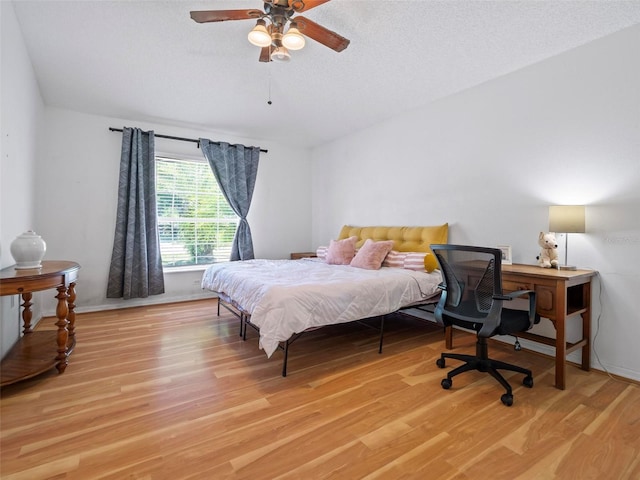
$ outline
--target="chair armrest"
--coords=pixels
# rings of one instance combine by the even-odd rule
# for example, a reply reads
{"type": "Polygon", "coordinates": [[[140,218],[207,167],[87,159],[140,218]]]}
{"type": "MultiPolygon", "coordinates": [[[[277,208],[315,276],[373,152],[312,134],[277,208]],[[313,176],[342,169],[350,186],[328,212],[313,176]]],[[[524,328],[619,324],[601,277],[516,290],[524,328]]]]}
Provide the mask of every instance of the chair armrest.
{"type": "Polygon", "coordinates": [[[518,291],[511,292],[507,294],[497,295],[493,297],[496,300],[510,301],[516,299],[514,298],[520,297],[526,294],[533,294],[535,298],[535,291],[531,290],[516,290],[518,291]]]}
{"type": "Polygon", "coordinates": [[[539,323],[540,319],[536,312],[536,295],[535,291],[531,290],[519,290],[505,294],[492,297],[497,300],[510,301],[528,294],[529,300],[529,306],[528,310],[529,322],[529,329],[531,329],[535,323],[539,323]]]}

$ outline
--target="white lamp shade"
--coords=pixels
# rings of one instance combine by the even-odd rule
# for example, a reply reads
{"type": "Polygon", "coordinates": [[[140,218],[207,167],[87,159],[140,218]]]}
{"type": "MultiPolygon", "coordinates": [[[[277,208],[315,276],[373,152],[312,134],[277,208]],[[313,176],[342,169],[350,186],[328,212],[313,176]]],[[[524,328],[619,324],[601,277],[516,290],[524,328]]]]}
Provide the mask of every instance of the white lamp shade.
{"type": "Polygon", "coordinates": [[[249,32],[248,37],[249,42],[256,46],[261,47],[266,47],[270,45],[272,41],[271,36],[267,30],[264,20],[260,19],[257,23],[255,27],[249,32]]]}
{"type": "Polygon", "coordinates": [[[291,26],[285,35],[283,36],[282,41],[283,45],[289,50],[299,50],[304,47],[306,42],[304,37],[298,30],[295,26],[291,26]]]}
{"type": "Polygon", "coordinates": [[[549,206],[549,230],[556,233],[585,233],[585,207],[582,205],[566,205],[562,206],[549,206]]]}

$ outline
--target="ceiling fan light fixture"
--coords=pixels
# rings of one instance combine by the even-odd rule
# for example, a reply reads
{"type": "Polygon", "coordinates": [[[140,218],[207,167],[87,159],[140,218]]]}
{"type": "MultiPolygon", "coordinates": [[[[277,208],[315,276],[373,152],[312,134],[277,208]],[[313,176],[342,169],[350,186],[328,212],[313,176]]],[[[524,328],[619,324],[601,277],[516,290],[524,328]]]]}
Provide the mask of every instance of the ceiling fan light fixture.
{"type": "Polygon", "coordinates": [[[305,40],[304,36],[300,33],[295,22],[292,22],[290,27],[285,35],[283,36],[282,41],[283,45],[289,50],[298,50],[302,49],[305,45],[305,40]]]}
{"type": "Polygon", "coordinates": [[[288,62],[291,58],[289,53],[286,47],[282,46],[277,46],[273,51],[271,54],[271,60],[275,61],[284,62],[288,62]]]}
{"type": "Polygon", "coordinates": [[[254,28],[249,32],[248,37],[249,42],[254,45],[260,47],[266,47],[270,45],[272,40],[270,35],[266,28],[266,22],[262,19],[258,19],[256,24],[254,28]]]}

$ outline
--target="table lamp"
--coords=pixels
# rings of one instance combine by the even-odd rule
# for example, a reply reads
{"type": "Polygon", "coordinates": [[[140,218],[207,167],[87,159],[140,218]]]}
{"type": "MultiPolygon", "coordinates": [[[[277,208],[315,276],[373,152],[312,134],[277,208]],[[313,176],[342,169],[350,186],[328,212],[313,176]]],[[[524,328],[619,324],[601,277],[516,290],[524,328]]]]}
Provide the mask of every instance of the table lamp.
{"type": "Polygon", "coordinates": [[[549,206],[549,230],[555,233],[565,233],[565,263],[558,268],[564,270],[575,270],[576,266],[568,266],[567,261],[568,233],[585,233],[585,206],[581,205],[565,205],[561,206],[549,206]]]}

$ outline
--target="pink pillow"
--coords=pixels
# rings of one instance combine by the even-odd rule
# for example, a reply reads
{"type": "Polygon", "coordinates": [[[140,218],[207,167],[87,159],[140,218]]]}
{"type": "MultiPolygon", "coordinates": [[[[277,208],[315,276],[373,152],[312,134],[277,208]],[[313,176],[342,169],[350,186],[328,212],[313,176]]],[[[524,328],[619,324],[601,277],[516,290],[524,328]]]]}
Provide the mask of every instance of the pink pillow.
{"type": "Polygon", "coordinates": [[[393,247],[393,240],[375,242],[368,238],[350,263],[351,266],[366,269],[375,270],[380,269],[383,261],[393,247]]]}
{"type": "Polygon", "coordinates": [[[327,264],[344,265],[349,265],[355,254],[355,247],[357,240],[357,236],[353,236],[346,239],[340,240],[331,240],[327,251],[325,260],[327,264]]]}

